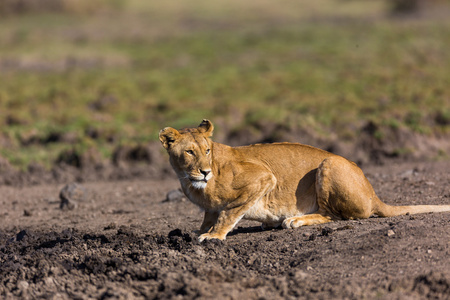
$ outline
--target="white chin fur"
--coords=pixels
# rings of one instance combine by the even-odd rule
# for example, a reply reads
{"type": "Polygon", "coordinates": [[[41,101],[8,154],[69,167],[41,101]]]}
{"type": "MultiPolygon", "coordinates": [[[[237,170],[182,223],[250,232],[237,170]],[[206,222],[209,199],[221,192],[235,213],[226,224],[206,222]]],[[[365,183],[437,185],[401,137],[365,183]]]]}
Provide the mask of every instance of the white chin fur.
{"type": "Polygon", "coordinates": [[[203,181],[191,181],[192,187],[196,188],[197,189],[202,189],[206,188],[207,182],[203,181]]]}

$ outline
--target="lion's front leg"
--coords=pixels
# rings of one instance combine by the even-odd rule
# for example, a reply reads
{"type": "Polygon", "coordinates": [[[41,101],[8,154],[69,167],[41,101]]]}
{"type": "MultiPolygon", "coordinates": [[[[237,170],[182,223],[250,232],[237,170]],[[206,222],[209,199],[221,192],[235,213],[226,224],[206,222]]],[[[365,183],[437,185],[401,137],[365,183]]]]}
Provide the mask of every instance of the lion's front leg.
{"type": "Polygon", "coordinates": [[[218,216],[217,221],[211,228],[208,232],[204,233],[199,236],[199,241],[201,242],[206,239],[215,239],[224,240],[227,234],[233,229],[237,222],[242,218],[246,211],[245,207],[240,207],[220,212],[218,216]]]}
{"type": "Polygon", "coordinates": [[[265,172],[259,174],[259,178],[248,176],[246,176],[245,181],[242,177],[249,174],[241,174],[241,178],[236,178],[242,187],[236,186],[237,193],[236,198],[228,203],[228,204],[219,214],[216,222],[209,231],[200,235],[199,240],[200,242],[206,239],[217,239],[224,240],[226,236],[243,217],[246,213],[255,203],[263,198],[265,194],[272,190],[276,183],[275,177],[271,173],[265,172]],[[251,178],[251,184],[248,178],[251,178]]]}
{"type": "Polygon", "coordinates": [[[201,234],[209,232],[217,221],[219,216],[219,212],[215,212],[205,211],[203,222],[200,227],[200,229],[195,233],[201,234]]]}

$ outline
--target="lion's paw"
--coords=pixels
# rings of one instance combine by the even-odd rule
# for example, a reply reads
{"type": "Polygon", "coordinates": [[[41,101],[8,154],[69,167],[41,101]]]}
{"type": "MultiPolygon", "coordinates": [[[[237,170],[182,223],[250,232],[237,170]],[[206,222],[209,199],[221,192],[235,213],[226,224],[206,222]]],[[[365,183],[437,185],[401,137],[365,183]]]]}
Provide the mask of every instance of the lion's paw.
{"type": "Polygon", "coordinates": [[[201,242],[205,240],[217,239],[220,240],[225,240],[225,237],[220,236],[220,235],[208,233],[203,233],[205,234],[201,234],[198,239],[200,243],[201,242]]]}
{"type": "Polygon", "coordinates": [[[302,221],[300,217],[292,217],[284,220],[282,224],[282,227],[286,229],[292,229],[300,227],[304,225],[304,221],[302,221]]]}

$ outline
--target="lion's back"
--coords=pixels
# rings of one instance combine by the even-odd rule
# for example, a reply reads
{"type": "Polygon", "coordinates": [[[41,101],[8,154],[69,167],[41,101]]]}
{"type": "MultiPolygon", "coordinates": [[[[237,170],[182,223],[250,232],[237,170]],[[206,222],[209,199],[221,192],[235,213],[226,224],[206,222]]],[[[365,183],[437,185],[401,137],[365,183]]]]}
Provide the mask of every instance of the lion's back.
{"type": "Polygon", "coordinates": [[[258,162],[262,162],[275,172],[278,171],[285,173],[290,169],[295,170],[302,170],[305,172],[317,168],[324,159],[334,155],[334,154],[318,148],[298,143],[272,143],[268,144],[256,144],[247,146],[235,147],[234,150],[238,157],[243,160],[258,162]]]}

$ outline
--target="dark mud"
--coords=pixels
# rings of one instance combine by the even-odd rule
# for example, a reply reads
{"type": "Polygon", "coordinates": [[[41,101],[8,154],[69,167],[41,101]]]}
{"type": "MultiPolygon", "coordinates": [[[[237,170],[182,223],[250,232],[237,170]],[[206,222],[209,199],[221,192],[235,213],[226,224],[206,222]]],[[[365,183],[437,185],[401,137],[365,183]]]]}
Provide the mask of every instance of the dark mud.
{"type": "MultiPolygon", "coordinates": [[[[199,244],[193,231],[199,227],[202,215],[199,209],[181,197],[171,197],[169,202],[165,200],[168,191],[178,188],[177,180],[169,177],[165,180],[150,180],[84,183],[87,193],[73,210],[61,210],[59,196],[62,185],[40,185],[28,187],[0,186],[0,298],[49,299],[145,299],[276,299],[280,298],[289,299],[450,299],[450,213],[443,213],[337,222],[291,230],[276,230],[262,231],[257,223],[244,221],[223,241],[209,241],[199,244]]],[[[380,197],[389,204],[450,204],[450,162],[433,163],[406,163],[366,167],[364,171],[380,197]]]]}
{"type": "MultiPolygon", "coordinates": [[[[284,142],[298,142],[314,146],[345,157],[350,158],[361,166],[368,165],[382,165],[400,161],[406,162],[443,159],[448,159],[450,151],[450,135],[437,130],[434,134],[420,134],[406,128],[393,128],[369,122],[347,130],[357,132],[355,139],[344,139],[332,131],[326,136],[319,134],[311,129],[261,120],[249,124],[236,126],[219,119],[216,124],[220,128],[215,133],[214,140],[232,146],[245,145],[257,143],[284,142]]],[[[49,167],[45,168],[37,162],[33,162],[24,169],[18,169],[10,164],[8,160],[0,156],[0,185],[23,186],[52,183],[59,184],[75,181],[82,182],[127,180],[136,179],[161,179],[173,176],[173,172],[170,167],[167,155],[158,140],[147,143],[135,143],[127,145],[117,145],[110,157],[103,157],[98,149],[94,147],[82,151],[76,148],[63,150],[49,167]]],[[[80,141],[70,133],[52,132],[42,137],[33,135],[20,141],[21,146],[25,148],[32,145],[44,148],[50,143],[76,145],[80,141]]],[[[86,138],[106,140],[115,144],[119,138],[109,133],[105,133],[93,128],[85,131],[86,138]]],[[[93,107],[102,107],[102,101],[115,101],[108,98],[98,102],[92,103],[93,107]]],[[[4,141],[4,145],[12,141],[4,141]]],[[[3,139],[0,135],[0,145],[3,139]]],[[[444,126],[449,124],[440,124],[444,126]]]]}

